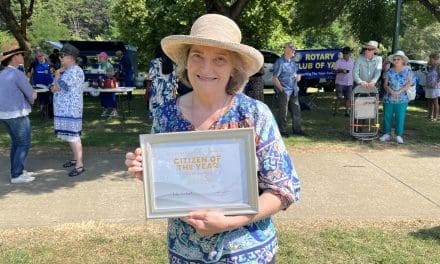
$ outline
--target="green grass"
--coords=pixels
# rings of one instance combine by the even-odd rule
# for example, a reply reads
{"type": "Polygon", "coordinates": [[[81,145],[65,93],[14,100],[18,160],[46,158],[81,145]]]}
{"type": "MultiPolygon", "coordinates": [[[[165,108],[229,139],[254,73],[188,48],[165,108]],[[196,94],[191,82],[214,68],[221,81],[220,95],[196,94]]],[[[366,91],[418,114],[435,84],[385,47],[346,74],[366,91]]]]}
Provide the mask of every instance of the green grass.
{"type": "MultiPolygon", "coordinates": [[[[101,111],[99,97],[86,96],[84,109],[83,134],[82,139],[85,147],[110,147],[131,148],[138,145],[138,134],[150,132],[151,120],[147,120],[147,110],[143,98],[143,90],[136,90],[131,103],[132,113],[125,121],[120,118],[113,118],[109,119],[100,117],[101,111]]],[[[308,137],[290,137],[285,140],[287,145],[304,146],[316,144],[339,144],[352,145],[358,143],[349,136],[349,119],[341,114],[335,117],[332,116],[331,111],[334,95],[333,93],[320,93],[316,101],[316,106],[309,111],[302,111],[302,121],[303,127],[309,135],[308,137]]],[[[426,101],[418,101],[408,108],[407,119],[405,125],[406,130],[404,136],[406,145],[423,144],[431,144],[440,142],[440,122],[432,123],[426,119],[426,101]]],[[[53,130],[53,120],[42,119],[39,112],[34,111],[31,115],[33,135],[33,146],[50,146],[65,145],[65,143],[56,139],[53,130]]],[[[0,126],[0,147],[9,147],[10,141],[4,126],[0,126]]],[[[272,95],[266,95],[266,102],[275,113],[277,108],[272,95]]]]}
{"type": "MultiPolygon", "coordinates": [[[[54,227],[36,228],[24,230],[0,230],[0,263],[10,264],[29,263],[167,263],[167,256],[165,232],[167,226],[163,222],[159,224],[127,225],[77,224],[54,227]]],[[[277,263],[372,263],[440,263],[440,226],[426,228],[419,223],[409,229],[394,225],[382,228],[372,227],[341,226],[337,227],[328,226],[309,228],[315,224],[309,223],[307,228],[292,222],[277,222],[280,246],[277,256],[277,263]]]]}

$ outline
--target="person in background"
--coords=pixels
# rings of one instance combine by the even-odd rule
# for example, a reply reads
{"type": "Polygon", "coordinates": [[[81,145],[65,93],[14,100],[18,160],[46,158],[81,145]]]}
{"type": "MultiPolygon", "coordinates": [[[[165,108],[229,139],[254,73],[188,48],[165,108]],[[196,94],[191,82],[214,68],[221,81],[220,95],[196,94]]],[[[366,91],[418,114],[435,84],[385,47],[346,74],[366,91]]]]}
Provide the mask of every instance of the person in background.
{"type": "MultiPolygon", "coordinates": [[[[48,61],[44,52],[40,50],[36,52],[36,57],[37,61],[30,67],[29,76],[32,76],[34,86],[41,85],[48,87],[53,83],[53,79],[51,67],[48,61]]],[[[53,112],[52,95],[50,91],[42,93],[38,93],[37,99],[40,106],[40,112],[47,108],[49,117],[53,117],[53,112]]]]}
{"type": "Polygon", "coordinates": [[[30,84],[25,74],[17,69],[19,65],[24,63],[23,55],[25,51],[15,44],[6,44],[2,46],[0,56],[1,67],[0,72],[0,122],[5,125],[12,142],[10,153],[11,175],[11,183],[15,184],[20,183],[25,183],[33,181],[36,177],[31,177],[32,173],[25,170],[25,163],[31,143],[31,124],[28,116],[31,111],[31,107],[37,95],[30,84]]]}
{"type": "Polygon", "coordinates": [[[440,61],[440,57],[438,53],[432,53],[429,57],[428,67],[428,71],[425,90],[425,98],[427,99],[428,107],[428,119],[431,121],[437,121],[439,114],[439,104],[438,99],[440,96],[440,74],[439,70],[440,61]]]}
{"type": "Polygon", "coordinates": [[[384,113],[383,128],[384,134],[379,138],[382,142],[391,140],[390,132],[391,132],[393,121],[395,118],[395,128],[396,142],[400,144],[404,143],[403,139],[404,125],[408,101],[407,90],[412,86],[412,71],[410,67],[406,67],[408,60],[408,58],[403,51],[398,51],[387,58],[392,62],[392,66],[384,77],[384,83],[385,93],[383,99],[383,109],[384,113]]]}
{"type": "Polygon", "coordinates": [[[287,115],[288,111],[291,113],[293,122],[293,135],[299,135],[306,136],[306,134],[301,127],[301,112],[299,98],[299,90],[298,83],[301,79],[301,75],[297,74],[297,65],[294,58],[296,50],[295,45],[291,42],[287,42],[284,47],[284,55],[278,58],[273,67],[273,80],[279,103],[278,123],[281,135],[288,137],[289,135],[287,128],[287,115]]]}
{"type": "Polygon", "coordinates": [[[342,57],[337,60],[333,68],[333,71],[336,75],[335,82],[336,94],[335,107],[333,112],[333,116],[335,116],[339,109],[339,101],[344,99],[345,107],[345,116],[349,117],[351,106],[351,97],[353,86],[353,74],[352,74],[354,66],[354,61],[350,57],[351,50],[350,47],[344,47],[342,50],[342,57]]]}
{"type": "Polygon", "coordinates": [[[372,40],[363,44],[362,52],[357,58],[354,64],[353,75],[353,79],[355,84],[355,88],[359,86],[364,89],[372,90],[372,91],[377,93],[377,83],[381,75],[382,67],[382,58],[375,54],[379,52],[378,46],[378,42],[372,40]]]}
{"type": "Polygon", "coordinates": [[[73,155],[72,159],[63,164],[63,168],[75,167],[67,175],[71,177],[77,176],[85,171],[83,161],[83,150],[80,136],[82,131],[83,97],[83,90],[84,74],[81,68],[76,64],[76,60],[79,55],[79,50],[73,45],[66,43],[61,50],[59,56],[60,56],[61,68],[55,71],[54,85],[50,89],[54,94],[54,127],[57,138],[68,142],[73,155]]]}
{"type": "Polygon", "coordinates": [[[55,48],[51,54],[49,56],[49,61],[51,65],[55,70],[60,68],[61,64],[60,66],[59,51],[60,50],[55,48]]]}
{"type": "Polygon", "coordinates": [[[161,106],[167,102],[176,98],[177,86],[177,80],[175,71],[175,67],[173,63],[170,59],[163,51],[160,45],[156,49],[154,59],[150,63],[150,65],[148,77],[151,82],[149,98],[149,108],[150,118],[155,118],[155,112],[157,108],[161,106]]]}
{"type": "MultiPolygon", "coordinates": [[[[101,115],[103,117],[114,117],[118,116],[116,108],[117,104],[116,98],[116,94],[112,92],[101,92],[100,94],[101,106],[103,107],[103,111],[101,115]]],[[[99,69],[100,73],[104,75],[100,77],[100,83],[104,83],[106,79],[114,78],[113,77],[115,73],[113,66],[108,60],[108,54],[105,52],[101,52],[96,56],[98,57],[99,69]]]]}
{"type": "Polygon", "coordinates": [[[260,67],[262,68],[256,73],[250,77],[248,82],[245,87],[245,94],[254,99],[259,100],[264,103],[264,82],[263,78],[264,72],[264,67],[260,67]]]}
{"type": "Polygon", "coordinates": [[[115,54],[121,67],[121,72],[119,78],[119,84],[120,86],[129,87],[133,87],[134,74],[133,67],[129,58],[123,51],[119,50],[115,52],[115,54]]]}
{"type": "MultiPolygon", "coordinates": [[[[257,50],[241,43],[241,32],[235,22],[228,18],[217,14],[208,14],[198,18],[193,24],[190,35],[174,35],[162,39],[162,46],[167,55],[178,65],[178,75],[193,91],[159,106],[153,124],[152,132],[156,133],[204,130],[225,130],[235,128],[253,128],[255,132],[256,156],[258,171],[257,175],[259,191],[259,212],[254,215],[239,215],[227,216],[216,210],[198,210],[190,212],[188,217],[180,218],[170,218],[168,222],[168,249],[169,263],[275,263],[275,253],[278,247],[277,237],[274,224],[271,216],[281,210],[286,209],[299,199],[300,185],[292,162],[284,144],[270,109],[263,103],[244,95],[241,91],[248,78],[257,72],[263,64],[263,55],[257,50]]],[[[141,179],[143,169],[141,149],[137,148],[134,153],[127,153],[125,162],[131,174],[141,179]]]]}

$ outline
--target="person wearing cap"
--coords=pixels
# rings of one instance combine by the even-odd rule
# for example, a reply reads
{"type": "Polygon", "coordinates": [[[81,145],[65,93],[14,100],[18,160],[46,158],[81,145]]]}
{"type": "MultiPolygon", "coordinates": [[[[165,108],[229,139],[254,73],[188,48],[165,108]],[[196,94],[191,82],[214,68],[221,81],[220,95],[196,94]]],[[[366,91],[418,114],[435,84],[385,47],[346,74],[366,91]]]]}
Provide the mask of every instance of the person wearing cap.
{"type": "Polygon", "coordinates": [[[54,85],[50,88],[54,95],[54,127],[57,138],[68,142],[72,152],[72,159],[61,165],[65,168],[74,167],[67,175],[71,177],[77,176],[85,171],[83,161],[83,150],[81,141],[83,106],[83,92],[84,74],[81,68],[76,64],[76,60],[79,55],[79,50],[74,46],[69,43],[65,43],[60,51],[59,55],[61,64],[61,68],[55,71],[54,85]]]}
{"type": "MultiPolygon", "coordinates": [[[[190,35],[173,35],[162,39],[161,44],[164,51],[177,65],[178,75],[194,90],[167,103],[157,110],[158,117],[154,119],[152,133],[206,130],[217,130],[252,127],[255,132],[255,138],[258,168],[259,199],[259,212],[254,215],[223,215],[219,210],[198,210],[191,212],[186,218],[170,218],[168,224],[168,254],[170,263],[275,263],[274,255],[278,246],[276,234],[271,216],[281,210],[286,209],[299,198],[300,185],[293,164],[286,149],[270,109],[264,103],[251,98],[240,92],[249,77],[257,72],[263,64],[263,55],[257,50],[241,43],[241,32],[235,22],[224,16],[213,14],[208,14],[198,18],[193,24],[190,35]]],[[[136,149],[134,153],[127,153],[125,163],[130,174],[142,179],[142,160],[141,149],[136,149]]]]}
{"type": "Polygon", "coordinates": [[[358,56],[354,63],[353,76],[355,86],[360,86],[361,88],[370,90],[375,93],[377,93],[376,85],[381,75],[382,67],[382,57],[375,55],[379,52],[378,46],[378,42],[372,40],[363,44],[362,54],[358,56]]]}
{"type": "Polygon", "coordinates": [[[273,67],[273,76],[272,78],[274,83],[279,105],[278,118],[277,118],[280,131],[282,135],[288,137],[289,135],[287,128],[287,115],[288,111],[291,113],[293,125],[293,134],[298,135],[306,136],[306,134],[301,127],[301,111],[299,99],[299,90],[298,83],[301,79],[301,75],[297,74],[298,68],[294,56],[295,56],[296,48],[292,42],[285,43],[283,56],[277,59],[273,67]]]}
{"type": "Polygon", "coordinates": [[[33,89],[24,73],[17,69],[19,65],[24,63],[24,50],[17,45],[13,44],[4,44],[1,50],[0,57],[1,66],[0,73],[0,122],[5,125],[12,142],[10,153],[11,171],[11,184],[32,182],[36,178],[31,176],[32,173],[25,171],[25,163],[31,143],[31,124],[28,116],[31,111],[31,107],[38,94],[33,89]]]}
{"type": "Polygon", "coordinates": [[[351,107],[351,97],[353,85],[353,74],[352,74],[354,66],[354,61],[350,57],[351,50],[350,47],[344,47],[342,50],[342,58],[340,58],[336,61],[332,71],[336,74],[335,82],[336,94],[335,106],[333,114],[334,117],[336,115],[339,109],[339,100],[344,99],[345,105],[345,116],[349,118],[349,114],[351,107]]]}
{"type": "MultiPolygon", "coordinates": [[[[114,93],[105,92],[100,94],[101,106],[103,107],[103,111],[101,115],[103,117],[115,117],[119,114],[117,114],[116,105],[117,107],[116,94],[114,93]]],[[[108,54],[104,51],[97,54],[99,66],[99,70],[103,72],[103,77],[100,76],[102,83],[104,83],[104,80],[107,79],[112,78],[115,74],[113,66],[108,60],[108,54]]]]}
{"type": "Polygon", "coordinates": [[[397,52],[389,56],[388,60],[392,61],[393,66],[389,69],[384,77],[384,83],[385,93],[383,99],[383,110],[384,114],[383,125],[383,129],[384,135],[379,138],[382,142],[391,140],[391,131],[394,118],[396,123],[395,128],[396,142],[403,145],[403,139],[404,125],[407,107],[409,102],[408,98],[407,91],[412,85],[412,73],[411,68],[406,66],[408,58],[403,51],[397,51],[397,52]]]}

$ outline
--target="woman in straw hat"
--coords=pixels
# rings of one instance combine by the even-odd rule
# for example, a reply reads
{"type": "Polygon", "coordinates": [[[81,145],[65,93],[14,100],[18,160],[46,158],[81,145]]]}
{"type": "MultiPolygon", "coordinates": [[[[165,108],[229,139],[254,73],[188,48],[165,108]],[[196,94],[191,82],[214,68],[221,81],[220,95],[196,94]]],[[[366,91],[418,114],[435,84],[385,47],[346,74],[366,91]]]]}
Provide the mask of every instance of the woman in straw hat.
{"type": "Polygon", "coordinates": [[[412,72],[410,67],[406,67],[408,60],[408,58],[403,51],[397,51],[396,53],[389,56],[388,60],[392,61],[393,67],[389,69],[384,77],[384,85],[385,93],[383,99],[383,108],[384,114],[383,127],[384,135],[380,137],[380,141],[389,141],[391,138],[390,134],[394,118],[396,122],[395,128],[396,142],[403,145],[403,136],[406,112],[409,100],[406,92],[412,86],[412,72]]]}
{"type": "Polygon", "coordinates": [[[72,159],[63,164],[64,168],[74,167],[67,175],[71,177],[77,176],[85,171],[83,164],[83,150],[80,136],[82,131],[83,97],[83,92],[84,74],[81,68],[76,64],[76,60],[79,55],[79,50],[74,46],[66,42],[62,48],[59,55],[61,64],[61,68],[55,71],[54,86],[50,89],[54,94],[54,126],[55,132],[58,138],[69,143],[73,155],[72,159]]]}
{"type": "Polygon", "coordinates": [[[24,183],[33,181],[35,178],[29,175],[32,173],[24,171],[24,165],[31,142],[31,124],[28,116],[31,111],[31,106],[36,98],[37,94],[33,89],[24,73],[16,68],[24,62],[23,53],[26,52],[17,45],[10,45],[8,44],[3,46],[0,55],[0,60],[2,67],[0,74],[0,121],[4,123],[11,138],[12,144],[10,153],[11,167],[11,183],[24,183]]]}
{"type": "MultiPolygon", "coordinates": [[[[277,239],[271,216],[299,199],[299,182],[293,164],[285,147],[275,121],[268,107],[262,103],[248,97],[240,92],[248,78],[259,70],[263,63],[263,56],[254,48],[241,44],[241,32],[237,25],[230,19],[220,15],[210,14],[199,17],[193,24],[190,35],[175,35],[164,38],[161,43],[164,51],[178,66],[178,74],[194,91],[162,106],[158,111],[158,116],[154,121],[152,133],[204,130],[214,130],[250,127],[254,128],[258,167],[259,199],[259,212],[254,215],[244,215],[226,216],[215,210],[200,210],[191,212],[187,218],[170,218],[168,228],[168,250],[170,263],[274,263],[274,255],[277,248],[277,239]]],[[[142,164],[141,149],[136,149],[135,153],[127,153],[125,162],[131,174],[142,179],[142,164]]]]}

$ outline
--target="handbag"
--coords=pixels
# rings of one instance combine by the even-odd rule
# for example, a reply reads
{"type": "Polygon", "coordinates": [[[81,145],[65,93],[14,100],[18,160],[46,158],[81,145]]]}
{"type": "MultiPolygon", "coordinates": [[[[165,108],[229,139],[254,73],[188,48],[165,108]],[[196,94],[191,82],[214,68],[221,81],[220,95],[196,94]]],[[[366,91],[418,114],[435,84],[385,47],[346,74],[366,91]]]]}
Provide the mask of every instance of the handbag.
{"type": "Polygon", "coordinates": [[[118,87],[118,83],[116,79],[117,78],[107,78],[109,79],[105,79],[103,84],[103,88],[108,89],[116,88],[118,87]]]}
{"type": "Polygon", "coordinates": [[[406,92],[407,96],[408,96],[408,100],[411,101],[415,100],[416,94],[416,85],[412,85],[406,92]]]}

